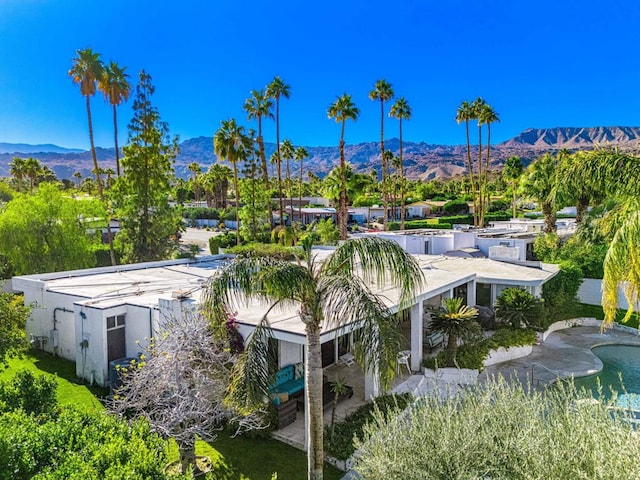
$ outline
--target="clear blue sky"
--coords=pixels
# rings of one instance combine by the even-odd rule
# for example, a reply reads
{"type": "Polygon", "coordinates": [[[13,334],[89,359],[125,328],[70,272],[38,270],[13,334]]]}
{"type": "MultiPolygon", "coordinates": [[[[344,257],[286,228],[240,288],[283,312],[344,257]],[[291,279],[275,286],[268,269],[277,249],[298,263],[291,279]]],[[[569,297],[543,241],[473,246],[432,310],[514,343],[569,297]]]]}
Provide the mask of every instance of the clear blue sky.
{"type": "MultiPolygon", "coordinates": [[[[281,137],[289,137],[297,145],[337,145],[340,128],[326,116],[326,109],[341,92],[351,93],[362,114],[356,123],[347,125],[347,144],[379,139],[379,105],[368,99],[368,92],[379,77],[391,82],[397,95],[406,97],[413,109],[413,119],[405,124],[406,140],[458,145],[465,142],[464,127],[454,123],[455,111],[460,102],[481,96],[497,110],[502,121],[491,129],[495,141],[507,140],[527,127],[640,125],[640,2],[636,0],[538,0],[394,0],[253,1],[191,0],[168,2],[160,0],[112,0],[105,2],[78,0],[0,0],[0,142],[53,143],[68,147],[89,148],[84,101],[67,74],[77,49],[89,47],[102,54],[103,61],[114,60],[127,67],[134,83],[142,67],[152,76],[156,87],[155,104],[172,131],[183,139],[212,135],[222,119],[233,117],[248,125],[241,105],[251,89],[262,87],[278,74],[291,86],[292,96],[281,105],[281,137]]],[[[92,99],[96,144],[107,147],[113,146],[110,110],[100,96],[92,99]]],[[[119,110],[121,141],[126,140],[126,126],[131,116],[130,103],[119,110]]],[[[397,120],[387,119],[385,137],[397,136],[397,120]]],[[[275,141],[275,127],[268,121],[264,139],[275,141]]]]}

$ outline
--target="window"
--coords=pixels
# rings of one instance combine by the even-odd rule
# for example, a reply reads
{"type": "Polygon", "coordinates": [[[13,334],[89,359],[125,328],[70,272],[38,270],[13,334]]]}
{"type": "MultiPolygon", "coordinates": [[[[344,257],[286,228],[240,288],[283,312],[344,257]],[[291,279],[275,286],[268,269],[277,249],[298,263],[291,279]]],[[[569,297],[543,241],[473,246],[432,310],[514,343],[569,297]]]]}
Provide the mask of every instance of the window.
{"type": "Polygon", "coordinates": [[[118,316],[113,316],[107,317],[107,330],[109,330],[117,328],[123,328],[125,325],[125,315],[116,315],[118,316]]]}

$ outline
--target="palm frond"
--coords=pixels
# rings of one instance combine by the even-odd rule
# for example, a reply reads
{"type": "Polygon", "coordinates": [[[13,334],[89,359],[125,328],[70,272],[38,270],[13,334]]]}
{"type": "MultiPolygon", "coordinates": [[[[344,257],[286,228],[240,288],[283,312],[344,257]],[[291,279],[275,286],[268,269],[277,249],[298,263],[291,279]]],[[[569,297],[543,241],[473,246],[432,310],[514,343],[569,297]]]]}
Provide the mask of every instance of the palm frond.
{"type": "Polygon", "coordinates": [[[424,275],[416,260],[397,243],[392,241],[375,237],[354,239],[346,242],[337,248],[325,263],[323,267],[326,273],[330,275],[340,272],[350,275],[357,273],[361,276],[365,283],[374,283],[380,286],[389,281],[395,287],[400,289],[400,309],[409,305],[424,282],[424,275]]]}
{"type": "Polygon", "coordinates": [[[378,366],[382,387],[387,389],[395,374],[395,366],[402,339],[396,316],[389,310],[379,297],[372,293],[365,283],[359,277],[343,274],[323,276],[318,285],[318,291],[320,299],[320,308],[323,313],[326,324],[330,327],[338,327],[345,326],[351,323],[357,323],[359,328],[354,331],[354,355],[359,363],[366,366],[378,366]]]}

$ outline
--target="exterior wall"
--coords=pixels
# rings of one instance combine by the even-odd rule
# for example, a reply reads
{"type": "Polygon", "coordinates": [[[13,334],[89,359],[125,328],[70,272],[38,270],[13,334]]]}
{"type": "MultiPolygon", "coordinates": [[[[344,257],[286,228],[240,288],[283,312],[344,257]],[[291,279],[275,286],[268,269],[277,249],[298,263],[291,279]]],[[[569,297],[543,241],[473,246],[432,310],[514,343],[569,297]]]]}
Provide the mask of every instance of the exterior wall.
{"type": "Polygon", "coordinates": [[[453,237],[453,248],[450,249],[456,250],[464,248],[475,248],[476,244],[476,236],[474,232],[454,232],[453,237]]]}
{"type": "Polygon", "coordinates": [[[431,246],[429,253],[433,255],[438,255],[442,254],[447,251],[454,249],[454,242],[453,235],[434,235],[430,237],[431,246]]]}
{"type": "Polygon", "coordinates": [[[299,344],[294,343],[285,341],[280,341],[279,368],[292,364],[304,362],[303,355],[303,346],[299,344]]]}
{"type": "MultiPolygon", "coordinates": [[[[585,278],[578,292],[579,302],[591,305],[602,305],[602,280],[585,278]]],[[[629,308],[629,304],[620,286],[618,289],[618,308],[627,310],[629,308]]]]}
{"type": "Polygon", "coordinates": [[[405,244],[404,248],[408,253],[415,254],[425,254],[425,242],[428,241],[428,237],[418,235],[412,236],[408,236],[404,237],[405,239],[405,244]]]}
{"type": "Polygon", "coordinates": [[[109,309],[107,315],[104,310],[78,305],[75,317],[75,335],[77,339],[73,358],[76,362],[76,375],[80,378],[91,379],[100,385],[108,385],[106,318],[109,314],[114,315],[126,313],[126,309],[122,306],[118,309],[109,309]]]}

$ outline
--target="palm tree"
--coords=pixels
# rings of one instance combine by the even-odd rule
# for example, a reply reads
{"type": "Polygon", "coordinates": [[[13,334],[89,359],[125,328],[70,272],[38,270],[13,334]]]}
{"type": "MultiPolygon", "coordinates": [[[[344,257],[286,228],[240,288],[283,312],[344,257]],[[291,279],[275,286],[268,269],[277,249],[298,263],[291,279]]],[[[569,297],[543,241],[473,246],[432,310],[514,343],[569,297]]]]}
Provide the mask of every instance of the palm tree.
{"type": "Polygon", "coordinates": [[[17,191],[19,192],[22,190],[25,173],[25,159],[18,157],[14,157],[9,164],[10,169],[10,173],[13,177],[15,181],[17,191]]]}
{"type": "MultiPolygon", "coordinates": [[[[262,132],[262,118],[273,119],[274,117],[272,112],[273,106],[273,100],[266,94],[264,90],[251,90],[251,97],[246,100],[243,107],[247,114],[248,120],[256,119],[258,123],[257,140],[261,162],[265,188],[268,193],[270,190],[268,169],[262,132]]],[[[273,214],[270,199],[268,205],[270,223],[273,227],[273,214]]]]}
{"type": "Polygon", "coordinates": [[[479,325],[475,320],[478,314],[478,310],[474,308],[462,304],[462,298],[453,297],[444,299],[441,307],[432,320],[430,325],[431,329],[438,331],[448,336],[446,351],[446,358],[445,362],[447,367],[454,367],[458,344],[459,339],[463,339],[479,330],[479,325]]]}
{"type": "Polygon", "coordinates": [[[397,325],[397,316],[387,308],[381,298],[371,291],[369,285],[391,285],[399,291],[399,308],[407,308],[423,283],[423,275],[415,259],[394,242],[378,238],[360,238],[344,242],[319,264],[311,253],[311,241],[304,242],[308,263],[288,262],[268,257],[253,257],[237,258],[207,285],[203,293],[203,313],[209,316],[215,328],[224,328],[228,312],[234,312],[248,301],[260,301],[269,306],[248,342],[233,373],[230,401],[249,410],[260,407],[268,396],[269,370],[265,359],[268,334],[268,314],[277,305],[297,311],[305,329],[306,342],[305,355],[305,380],[306,430],[308,437],[308,479],[323,479],[323,424],[321,331],[357,323],[362,327],[354,331],[354,356],[363,367],[374,375],[379,372],[382,385],[386,388],[395,374],[396,359],[401,337],[397,325]]]}
{"type": "Polygon", "coordinates": [[[334,103],[328,107],[328,118],[335,118],[336,123],[341,123],[341,133],[339,146],[340,156],[341,186],[342,185],[339,204],[338,219],[339,228],[342,240],[346,240],[347,236],[347,203],[345,169],[346,165],[344,151],[344,134],[346,119],[356,120],[360,112],[352,100],[350,95],[344,93],[342,96],[338,97],[334,103]]]}
{"type": "Polygon", "coordinates": [[[24,174],[29,180],[29,190],[31,194],[36,181],[36,180],[42,171],[42,166],[38,160],[30,157],[24,160],[24,174]]]}
{"type": "Polygon", "coordinates": [[[477,225],[481,227],[483,226],[482,221],[484,205],[484,179],[482,157],[482,127],[484,123],[484,119],[480,116],[487,103],[480,96],[471,104],[472,112],[472,119],[477,120],[478,134],[478,152],[477,175],[477,180],[478,184],[477,191],[478,196],[477,203],[478,210],[475,216],[477,217],[477,225]]]}
{"type": "Polygon", "coordinates": [[[94,141],[92,121],[90,105],[90,97],[96,94],[96,83],[101,82],[104,75],[104,66],[100,58],[100,53],[95,53],[90,49],[81,49],[76,52],[77,56],[73,61],[73,65],[67,74],[72,78],[73,82],[80,85],[80,92],[86,99],[86,105],[91,151],[99,196],[102,198],[102,183],[99,172],[99,167],[96,154],[94,141]]]}
{"type": "Polygon", "coordinates": [[[129,76],[125,71],[126,67],[120,67],[117,63],[112,61],[109,65],[105,67],[103,77],[99,81],[98,86],[113,109],[114,136],[115,146],[116,173],[119,178],[120,174],[120,168],[118,138],[117,107],[129,99],[131,89],[131,85],[127,79],[129,76]]]}
{"type": "Polygon", "coordinates": [[[266,93],[267,97],[275,101],[276,109],[276,114],[275,118],[276,122],[276,143],[278,186],[279,199],[280,219],[281,225],[284,225],[284,207],[282,193],[281,164],[280,143],[280,132],[279,128],[280,120],[279,110],[281,97],[288,99],[290,96],[290,85],[286,84],[279,76],[275,76],[271,83],[267,87],[266,93]]]}
{"type": "MultiPolygon", "coordinates": [[[[482,185],[481,197],[484,198],[485,191],[487,186],[490,161],[491,130],[491,124],[500,121],[499,116],[492,107],[483,101],[479,106],[478,118],[480,123],[487,125],[487,152],[485,162],[484,174],[482,180],[481,179],[482,185]]],[[[487,205],[486,206],[483,201],[480,214],[480,218],[479,222],[482,227],[484,224],[484,216],[487,205]]]]}
{"type": "Polygon", "coordinates": [[[537,325],[543,312],[542,305],[539,299],[522,288],[512,287],[503,290],[497,298],[494,306],[496,318],[500,321],[509,325],[514,329],[519,329],[524,325],[528,327],[537,325]]]}
{"type": "Polygon", "coordinates": [[[380,125],[380,146],[382,174],[382,185],[384,212],[384,229],[387,230],[388,216],[388,203],[389,199],[388,188],[388,166],[384,156],[385,151],[384,146],[384,102],[393,98],[394,96],[394,92],[390,83],[383,79],[379,79],[374,85],[374,89],[369,92],[369,99],[375,101],[380,101],[381,122],[380,125]]]}
{"type": "Polygon", "coordinates": [[[511,188],[513,197],[512,200],[513,218],[516,218],[516,195],[518,182],[523,172],[523,166],[519,156],[513,156],[506,160],[502,173],[504,178],[509,184],[511,188]]]}
{"type": "Polygon", "coordinates": [[[303,177],[303,162],[304,158],[310,156],[304,147],[301,146],[296,148],[295,153],[295,160],[300,162],[299,187],[299,207],[298,209],[299,221],[302,222],[301,210],[303,177]]]}
{"type": "Polygon", "coordinates": [[[111,168],[107,168],[106,170],[105,168],[103,172],[106,176],[106,187],[109,189],[112,183],[112,177],[116,172],[111,168]]]}
{"type": "Polygon", "coordinates": [[[474,118],[474,110],[472,105],[467,101],[463,101],[457,110],[456,121],[459,125],[461,122],[465,122],[467,153],[467,163],[469,179],[471,185],[474,207],[474,225],[478,226],[477,212],[478,208],[477,201],[477,192],[476,194],[477,187],[474,173],[474,169],[471,157],[469,126],[469,121],[474,118]]]}
{"type": "Polygon", "coordinates": [[[76,185],[77,189],[80,189],[80,181],[82,177],[82,173],[79,171],[75,171],[72,176],[76,179],[76,185]]]}
{"type": "Polygon", "coordinates": [[[281,148],[281,152],[282,158],[286,161],[285,176],[285,182],[286,194],[289,199],[289,206],[292,215],[293,209],[292,198],[291,185],[290,164],[290,160],[293,160],[295,156],[295,148],[290,139],[285,139],[282,143],[281,148]]]}
{"type": "MultiPolygon", "coordinates": [[[[229,120],[223,120],[220,127],[214,135],[214,152],[220,161],[225,160],[229,161],[233,165],[234,189],[236,204],[235,212],[236,220],[236,228],[239,233],[239,220],[238,213],[240,204],[238,184],[238,173],[237,162],[245,159],[251,146],[252,140],[246,136],[244,127],[238,125],[233,118],[229,120]]],[[[237,244],[240,244],[240,234],[236,235],[237,244]]]]}
{"type": "Polygon", "coordinates": [[[529,165],[521,182],[522,189],[525,194],[536,199],[540,206],[545,220],[545,233],[551,233],[556,231],[557,193],[557,161],[551,154],[545,154],[529,165]]]}
{"type": "Polygon", "coordinates": [[[401,213],[400,211],[401,230],[404,230],[405,226],[405,183],[406,183],[403,164],[403,135],[402,124],[403,120],[409,120],[412,114],[410,106],[404,97],[399,97],[391,107],[389,115],[399,120],[399,159],[400,165],[401,187],[400,195],[401,197],[401,213]]]}
{"type": "Polygon", "coordinates": [[[198,182],[198,177],[202,170],[200,166],[197,162],[191,162],[187,168],[191,172],[192,178],[192,187],[194,195],[195,202],[200,202],[200,188],[198,182]]]}

